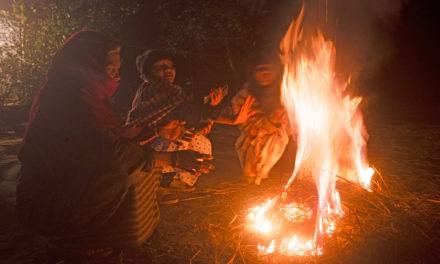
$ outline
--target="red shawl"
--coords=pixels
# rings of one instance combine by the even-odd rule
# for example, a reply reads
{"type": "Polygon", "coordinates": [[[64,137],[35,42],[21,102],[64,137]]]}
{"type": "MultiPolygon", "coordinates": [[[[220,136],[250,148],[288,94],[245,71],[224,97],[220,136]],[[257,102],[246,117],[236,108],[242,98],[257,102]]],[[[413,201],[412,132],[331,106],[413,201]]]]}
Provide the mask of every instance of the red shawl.
{"type": "Polygon", "coordinates": [[[117,82],[108,77],[104,68],[108,52],[119,47],[117,42],[99,33],[91,31],[81,31],[72,35],[58,51],[53,60],[47,76],[46,82],[36,95],[30,113],[29,123],[20,152],[24,149],[28,138],[36,134],[42,135],[56,130],[62,132],[83,127],[110,128],[117,134],[127,134],[114,115],[108,101],[117,89],[117,82]]]}

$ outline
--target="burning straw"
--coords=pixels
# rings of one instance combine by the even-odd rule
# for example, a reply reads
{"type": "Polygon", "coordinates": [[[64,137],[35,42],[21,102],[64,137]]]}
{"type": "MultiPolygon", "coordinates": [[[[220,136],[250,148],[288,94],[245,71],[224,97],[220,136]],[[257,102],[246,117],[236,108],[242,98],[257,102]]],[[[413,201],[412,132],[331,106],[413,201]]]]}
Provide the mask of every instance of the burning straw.
{"type": "Polygon", "coordinates": [[[281,195],[269,200],[264,205],[255,207],[249,216],[251,229],[271,239],[269,244],[257,246],[260,251],[269,254],[276,251],[284,254],[311,255],[322,255],[321,241],[325,235],[330,237],[335,230],[337,222],[343,215],[339,193],[336,189],[337,174],[347,180],[360,184],[368,190],[374,172],[368,165],[366,158],[366,130],[363,124],[362,116],[358,108],[361,98],[351,98],[345,94],[347,83],[340,83],[336,78],[334,67],[335,48],[332,42],[324,39],[321,33],[307,41],[304,46],[299,46],[302,36],[301,24],[304,8],[297,19],[292,23],[281,43],[282,58],[284,63],[284,71],[281,98],[288,114],[293,133],[296,137],[298,146],[293,174],[285,186],[281,195]],[[290,187],[298,175],[314,178],[318,195],[313,204],[294,201],[288,197],[296,190],[290,187]],[[316,222],[314,232],[310,232],[310,221],[316,222]]]}
{"type": "MultiPolygon", "coordinates": [[[[217,189],[208,189],[198,192],[203,198],[182,203],[177,206],[164,207],[161,211],[163,220],[172,217],[173,221],[163,221],[151,240],[142,250],[151,257],[145,259],[145,263],[279,263],[432,263],[440,253],[438,247],[440,232],[440,220],[438,183],[432,182],[423,194],[408,191],[400,177],[393,174],[382,175],[377,169],[372,183],[370,192],[351,182],[343,180],[338,181],[337,188],[340,192],[342,209],[345,213],[331,237],[323,241],[324,250],[322,255],[301,257],[278,254],[261,254],[257,248],[262,238],[245,229],[252,205],[263,204],[267,197],[272,197],[288,179],[288,177],[280,178],[277,173],[271,175],[262,186],[245,187],[227,183],[217,186],[217,189]]],[[[308,197],[301,200],[305,202],[315,199],[316,189],[313,182],[298,177],[293,184],[297,197],[308,197]]],[[[414,177],[420,177],[415,173],[414,177]]]]}
{"type": "MultiPolygon", "coordinates": [[[[307,263],[317,261],[323,263],[411,263],[424,258],[425,262],[433,261],[440,255],[440,251],[437,246],[440,235],[440,214],[438,197],[434,199],[431,192],[427,190],[426,194],[415,193],[406,191],[404,186],[399,178],[390,176],[385,180],[377,169],[371,185],[372,192],[366,190],[355,183],[344,180],[338,181],[337,188],[341,195],[341,205],[345,215],[338,221],[337,227],[332,233],[331,237],[327,236],[323,237],[320,243],[322,247],[322,254],[303,254],[286,255],[285,252],[275,250],[270,254],[257,248],[262,240],[261,236],[242,230],[243,225],[247,220],[247,216],[253,211],[248,209],[238,212],[239,217],[232,226],[227,226],[220,232],[230,234],[227,238],[234,237],[226,244],[232,254],[230,263],[259,263],[263,262],[272,263],[307,263]]],[[[308,197],[305,195],[316,192],[312,183],[305,179],[298,179],[293,184],[296,190],[300,190],[298,196],[308,197]]],[[[273,195],[276,183],[268,183],[267,189],[258,197],[273,195]]],[[[299,248],[295,253],[306,253],[299,248]]],[[[241,198],[246,205],[254,201],[245,201],[241,198]]],[[[309,195],[311,199],[317,198],[309,195]]]]}

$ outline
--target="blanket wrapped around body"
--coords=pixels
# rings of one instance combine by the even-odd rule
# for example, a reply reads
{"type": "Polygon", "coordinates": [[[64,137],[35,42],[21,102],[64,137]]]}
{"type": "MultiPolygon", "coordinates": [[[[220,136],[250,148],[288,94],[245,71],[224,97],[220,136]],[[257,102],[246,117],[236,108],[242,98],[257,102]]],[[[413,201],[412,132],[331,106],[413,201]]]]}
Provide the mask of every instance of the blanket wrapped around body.
{"type": "Polygon", "coordinates": [[[29,123],[18,156],[22,164],[22,174],[17,187],[16,209],[19,220],[34,231],[48,238],[50,244],[60,248],[75,250],[111,247],[132,247],[141,245],[152,233],[159,220],[159,213],[156,197],[156,191],[158,180],[153,174],[154,157],[152,150],[141,148],[133,138],[138,134],[136,128],[123,128],[114,115],[108,101],[117,88],[117,81],[106,74],[104,67],[109,51],[118,52],[118,44],[96,32],[82,31],[73,35],[57,53],[54,58],[45,83],[36,96],[31,109],[29,123]]]}

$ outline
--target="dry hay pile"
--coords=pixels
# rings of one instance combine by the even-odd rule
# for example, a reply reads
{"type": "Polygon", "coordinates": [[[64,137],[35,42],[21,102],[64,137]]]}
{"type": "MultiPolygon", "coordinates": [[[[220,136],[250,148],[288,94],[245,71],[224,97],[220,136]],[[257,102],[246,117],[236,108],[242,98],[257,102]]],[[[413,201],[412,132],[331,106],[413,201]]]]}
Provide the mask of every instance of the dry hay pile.
{"type": "MultiPolygon", "coordinates": [[[[338,186],[345,214],[339,223],[332,237],[325,239],[324,254],[317,257],[290,257],[275,253],[270,255],[259,255],[257,249],[257,240],[255,235],[245,229],[246,219],[251,207],[259,205],[267,199],[277,195],[287,178],[273,177],[265,182],[263,186],[246,187],[234,184],[226,183],[215,189],[207,189],[176,205],[169,206],[162,210],[162,223],[150,241],[143,249],[152,259],[148,260],[157,263],[229,263],[290,263],[294,261],[300,263],[318,262],[323,263],[408,263],[417,261],[432,262],[440,255],[440,249],[437,245],[440,235],[440,198],[404,191],[397,179],[390,179],[385,182],[381,174],[377,171],[374,181],[373,192],[369,192],[349,182],[339,181],[338,186]]],[[[313,192],[311,185],[298,179],[294,184],[302,193],[313,192]]]]}
{"type": "Polygon", "coordinates": [[[438,190],[429,191],[424,194],[406,191],[398,178],[390,178],[385,181],[380,172],[376,171],[374,181],[373,192],[368,192],[350,183],[342,183],[339,189],[345,215],[326,249],[326,253],[322,258],[333,262],[360,263],[412,263],[420,261],[424,263],[435,263],[440,254],[440,249],[437,245],[440,237],[440,213],[439,209],[440,201],[440,196],[432,197],[438,190]]]}

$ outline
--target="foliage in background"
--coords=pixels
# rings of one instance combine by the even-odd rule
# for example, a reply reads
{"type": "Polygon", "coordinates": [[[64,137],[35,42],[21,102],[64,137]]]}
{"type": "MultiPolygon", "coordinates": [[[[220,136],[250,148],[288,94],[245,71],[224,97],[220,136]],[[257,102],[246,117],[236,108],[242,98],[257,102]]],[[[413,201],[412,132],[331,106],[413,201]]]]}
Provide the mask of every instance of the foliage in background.
{"type": "MultiPolygon", "coordinates": [[[[133,19],[126,24],[121,39],[125,45],[122,54],[124,61],[122,68],[122,83],[115,96],[116,111],[122,113],[121,120],[125,118],[127,110],[131,107],[131,102],[140,80],[134,62],[137,56],[149,49],[156,48],[166,49],[178,54],[177,59],[177,82],[185,87],[197,100],[207,94],[211,88],[225,84],[229,84],[229,94],[233,95],[240,87],[242,65],[245,58],[252,53],[261,34],[257,31],[262,17],[269,16],[266,7],[270,6],[270,0],[151,0],[142,2],[139,11],[133,19]]],[[[230,101],[227,97],[224,101],[230,101]]]]}
{"type": "Polygon", "coordinates": [[[7,18],[19,22],[21,37],[10,47],[0,47],[0,54],[5,51],[4,56],[0,57],[0,83],[2,87],[0,97],[0,104],[29,104],[36,92],[43,83],[51,60],[56,51],[71,34],[81,29],[99,31],[112,36],[117,36],[122,25],[128,16],[135,14],[139,7],[139,0],[128,0],[124,1],[110,0],[60,0],[56,1],[50,0],[15,0],[12,4],[12,11],[6,14],[7,18]],[[20,101],[10,101],[14,98],[20,98],[20,101]]]}
{"type": "MultiPolygon", "coordinates": [[[[239,79],[242,62],[252,51],[262,34],[256,30],[262,17],[271,15],[266,13],[272,2],[265,0],[252,1],[246,0],[162,0],[152,1],[130,0],[123,1],[115,0],[12,0],[12,11],[7,14],[8,18],[18,22],[21,37],[13,46],[15,51],[0,58],[0,105],[11,104],[29,104],[35,93],[43,83],[52,57],[68,36],[80,29],[96,30],[117,38],[127,45],[125,36],[132,34],[134,39],[143,37],[154,41],[154,46],[172,50],[183,55],[187,63],[185,70],[194,72],[194,82],[206,89],[210,89],[212,85],[235,84],[239,79]],[[142,8],[152,10],[148,15],[141,15],[142,8]],[[131,24],[134,20],[128,18],[135,18],[137,13],[139,24],[131,24]],[[155,33],[150,36],[151,28],[155,33]]],[[[134,56],[124,57],[125,65],[134,63],[134,56]]],[[[9,47],[0,47],[0,52],[11,49],[9,47]]],[[[132,41],[133,45],[141,46],[145,44],[132,41]]],[[[136,81],[132,79],[132,84],[138,81],[136,74],[136,81]]]]}
{"type": "Polygon", "coordinates": [[[255,45],[256,39],[254,18],[241,1],[188,0],[190,1],[169,0],[161,3],[156,10],[159,19],[158,23],[160,34],[157,42],[157,46],[166,48],[183,55],[188,64],[195,65],[196,81],[204,85],[209,84],[221,85],[230,80],[237,80],[240,64],[244,57],[255,45]]]}
{"type": "Polygon", "coordinates": [[[4,105],[8,101],[16,101],[20,99],[20,94],[11,90],[9,84],[13,82],[11,74],[6,74],[7,69],[15,62],[13,61],[5,59],[13,57],[17,57],[17,51],[12,47],[20,40],[21,34],[20,23],[14,19],[10,19],[9,15],[6,11],[0,10],[0,61],[3,61],[0,65],[0,105],[4,105]]]}
{"type": "Polygon", "coordinates": [[[159,43],[176,51],[182,52],[185,56],[194,55],[203,51],[221,46],[225,48],[238,43],[244,46],[255,40],[251,30],[250,18],[239,1],[220,1],[192,0],[188,1],[168,0],[159,5],[157,12],[161,14],[159,23],[161,30],[161,34],[159,37],[159,43]]]}

